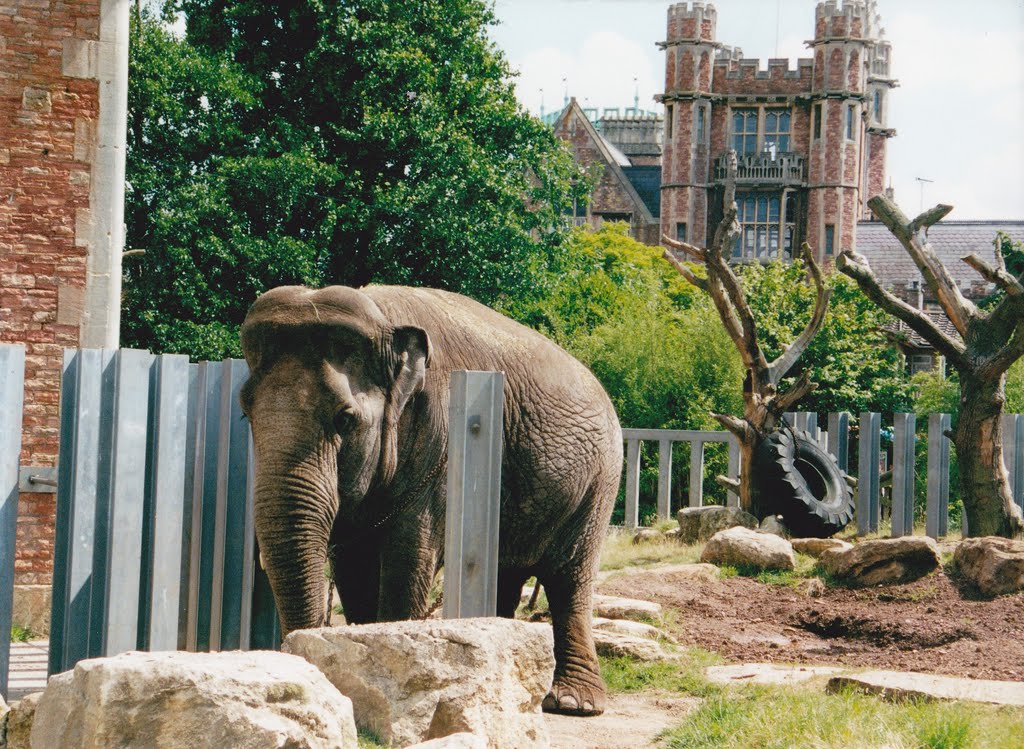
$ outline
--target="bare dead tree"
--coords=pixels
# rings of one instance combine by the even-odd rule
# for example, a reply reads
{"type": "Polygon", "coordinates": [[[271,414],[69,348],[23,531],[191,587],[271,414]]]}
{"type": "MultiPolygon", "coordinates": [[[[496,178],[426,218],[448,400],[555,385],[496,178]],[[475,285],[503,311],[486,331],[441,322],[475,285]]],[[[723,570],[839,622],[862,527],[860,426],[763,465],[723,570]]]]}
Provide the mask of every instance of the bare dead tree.
{"type": "Polygon", "coordinates": [[[961,259],[1005,293],[998,305],[984,312],[963,295],[927,241],[927,229],[948,214],[953,207],[940,204],[911,220],[891,201],[880,194],[869,201],[868,206],[902,244],[919,269],[925,281],[959,335],[953,337],[943,332],[927,313],[912,306],[881,287],[863,256],[847,250],[837,258],[837,268],[856,281],[864,293],[881,308],[901,320],[931,344],[958,371],[960,382],[960,412],[955,430],[949,435],[955,444],[960,470],[961,495],[967,517],[968,533],[973,536],[996,535],[1012,537],[1024,531],[1024,518],[1012,498],[1003,462],[1001,417],[1005,398],[1005,382],[1007,369],[1024,354],[1024,285],[1007,270],[1001,253],[997,250],[995,267],[973,252],[961,259]]]}
{"type": "Polygon", "coordinates": [[[821,270],[806,243],[802,247],[807,269],[816,291],[815,307],[810,321],[793,343],[774,361],[768,362],[759,342],[754,316],[746,299],[739,279],[727,261],[733,243],[739,232],[734,180],[736,157],[732,152],[724,197],[725,215],[717,227],[710,247],[703,248],[662,236],[667,247],[664,256],[690,283],[709,294],[730,337],[738,350],[747,373],[744,385],[744,416],[740,418],[727,414],[712,414],[718,421],[738,438],[741,450],[741,469],[739,482],[720,476],[717,480],[738,492],[742,508],[760,518],[772,512],[759,489],[757,478],[750,469],[754,464],[754,456],[766,436],[778,429],[783,417],[799,400],[817,387],[806,369],[792,384],[784,385],[783,379],[796,363],[823,324],[831,293],[824,283],[821,270]],[[694,259],[704,265],[706,278],[697,274],[684,263],[694,259]]]}

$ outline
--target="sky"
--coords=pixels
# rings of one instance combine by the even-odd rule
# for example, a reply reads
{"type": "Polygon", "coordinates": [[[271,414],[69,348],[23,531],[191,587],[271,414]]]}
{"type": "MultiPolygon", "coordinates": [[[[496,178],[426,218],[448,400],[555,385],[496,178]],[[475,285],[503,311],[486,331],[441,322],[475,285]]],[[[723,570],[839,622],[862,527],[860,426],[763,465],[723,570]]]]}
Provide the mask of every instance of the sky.
{"type": "MultiPolygon", "coordinates": [[[[941,202],[955,206],[949,220],[1024,219],[1024,0],[877,0],[877,9],[892,49],[891,73],[900,83],[890,97],[888,125],[898,132],[889,142],[887,169],[898,202],[909,215],[941,202]]],[[[561,109],[566,91],[588,107],[631,107],[638,92],[641,109],[662,111],[652,97],[664,88],[664,55],[654,44],[665,39],[669,0],[496,0],[495,9],[499,22],[490,33],[518,75],[516,85],[520,102],[534,114],[561,109]]],[[[747,58],[810,57],[805,41],[813,36],[815,0],[722,0],[717,3],[717,41],[741,48],[747,58]]]]}

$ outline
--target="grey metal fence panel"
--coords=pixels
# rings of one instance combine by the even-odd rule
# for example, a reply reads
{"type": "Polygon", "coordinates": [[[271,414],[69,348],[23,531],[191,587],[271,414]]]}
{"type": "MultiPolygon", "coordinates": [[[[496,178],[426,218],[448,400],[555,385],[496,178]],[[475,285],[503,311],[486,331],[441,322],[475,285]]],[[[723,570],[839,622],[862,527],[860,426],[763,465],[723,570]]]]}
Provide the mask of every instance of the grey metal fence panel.
{"type": "Polygon", "coordinates": [[[5,633],[0,642],[0,692],[5,700],[8,696],[7,686],[9,670],[10,638],[5,634],[11,632],[12,618],[16,533],[19,493],[19,475],[24,397],[24,379],[25,349],[23,345],[0,344],[0,633],[5,633]]]}
{"type": "Polygon", "coordinates": [[[703,503],[704,446],[704,442],[700,440],[694,440],[691,444],[688,503],[690,507],[701,507],[703,503]]]}
{"type": "MultiPolygon", "coordinates": [[[[245,566],[252,561],[251,541],[244,532],[249,494],[249,458],[250,430],[239,405],[239,392],[248,375],[245,362],[241,360],[225,360],[222,364],[219,428],[217,447],[215,515],[214,521],[213,572],[211,581],[210,650],[235,649],[242,647],[243,580],[246,576],[245,566]]],[[[244,640],[248,641],[249,634],[246,630],[244,640]]]]}
{"type": "Polygon", "coordinates": [[[828,452],[834,456],[840,469],[847,473],[849,469],[849,446],[850,414],[843,412],[830,413],[828,417],[828,452]]]}
{"type": "Polygon", "coordinates": [[[182,589],[179,593],[178,636],[178,649],[189,649],[189,626],[193,619],[190,613],[194,610],[195,602],[191,598],[193,536],[193,506],[195,501],[196,477],[194,469],[196,452],[196,440],[198,428],[199,382],[199,365],[192,363],[188,364],[187,407],[185,445],[185,477],[183,489],[182,548],[180,568],[180,577],[182,589]]]}
{"type": "Polygon", "coordinates": [[[1002,417],[1003,449],[1004,464],[1007,471],[1011,495],[1019,506],[1024,510],[1024,415],[1014,414],[1007,414],[1002,417]]]}
{"type": "Polygon", "coordinates": [[[933,413],[929,415],[928,430],[928,450],[926,500],[926,535],[936,539],[946,536],[948,531],[950,440],[944,433],[950,429],[950,414],[933,413]]]}
{"type": "Polygon", "coordinates": [[[451,375],[444,591],[443,600],[443,618],[494,616],[496,612],[503,417],[504,373],[455,371],[451,375]]]}
{"type": "Polygon", "coordinates": [[[912,535],[914,526],[915,451],[915,439],[916,417],[911,413],[896,413],[894,417],[894,453],[892,500],[891,537],[912,535]]]}
{"type": "Polygon", "coordinates": [[[217,451],[219,430],[222,362],[203,362],[199,364],[196,382],[196,420],[191,538],[189,589],[189,613],[186,645],[188,650],[203,651],[210,649],[210,625],[217,476],[217,451]]]}
{"type": "Polygon", "coordinates": [[[627,439],[626,463],[625,507],[624,526],[628,529],[636,529],[639,524],[639,482],[640,448],[641,441],[637,439],[627,439]]]}
{"type": "MultiPolygon", "coordinates": [[[[729,434],[730,438],[728,444],[728,478],[739,479],[741,467],[741,447],[738,439],[735,435],[729,434]]],[[[730,490],[727,493],[727,506],[735,507],[739,507],[740,501],[739,494],[734,491],[730,490]]]]}
{"type": "Polygon", "coordinates": [[[154,355],[144,351],[123,349],[116,352],[112,364],[114,379],[112,397],[110,491],[107,508],[106,536],[100,539],[107,557],[102,604],[101,654],[110,655],[135,649],[138,645],[139,609],[146,479],[150,376],[154,355]]]}
{"type": "Polygon", "coordinates": [[[672,453],[672,442],[668,440],[659,440],[659,461],[657,507],[657,519],[662,520],[668,519],[671,515],[672,453]]]}
{"type": "Polygon", "coordinates": [[[860,416],[857,499],[858,534],[863,534],[878,531],[880,518],[879,487],[880,417],[878,413],[864,412],[860,416]]]}
{"type": "Polygon", "coordinates": [[[158,358],[153,369],[153,399],[151,425],[151,467],[147,498],[149,503],[145,553],[148,573],[142,577],[147,581],[142,621],[145,626],[142,645],[151,650],[176,650],[179,645],[179,619],[181,614],[182,584],[182,561],[185,538],[185,510],[189,407],[189,357],[165,354],[158,358]]]}

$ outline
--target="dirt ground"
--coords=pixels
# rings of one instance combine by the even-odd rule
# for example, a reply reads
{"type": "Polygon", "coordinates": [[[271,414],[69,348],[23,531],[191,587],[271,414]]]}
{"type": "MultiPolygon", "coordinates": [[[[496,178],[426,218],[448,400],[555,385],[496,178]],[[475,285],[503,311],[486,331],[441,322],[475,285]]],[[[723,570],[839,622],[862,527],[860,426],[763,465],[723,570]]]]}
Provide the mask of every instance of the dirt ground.
{"type": "Polygon", "coordinates": [[[683,645],[694,645],[720,654],[731,662],[784,662],[869,667],[976,678],[1024,681],[1024,593],[985,601],[966,599],[941,571],[911,584],[858,590],[828,589],[815,598],[797,588],[764,584],[750,578],[734,577],[713,581],[698,580],[652,569],[623,570],[598,586],[598,593],[655,601],[663,606],[666,621],[663,628],[683,645]]]}

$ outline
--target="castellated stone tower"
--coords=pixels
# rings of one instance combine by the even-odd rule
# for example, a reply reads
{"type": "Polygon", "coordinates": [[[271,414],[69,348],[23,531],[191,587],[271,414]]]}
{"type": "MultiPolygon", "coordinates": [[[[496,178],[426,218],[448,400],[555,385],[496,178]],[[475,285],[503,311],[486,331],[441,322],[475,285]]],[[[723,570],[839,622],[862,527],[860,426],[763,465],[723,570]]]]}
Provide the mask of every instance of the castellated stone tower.
{"type": "Polygon", "coordinates": [[[799,60],[769,59],[765,70],[759,60],[743,58],[741,50],[718,43],[715,37],[717,14],[715,6],[698,2],[673,4],[668,10],[667,38],[659,44],[666,52],[666,88],[659,98],[666,106],[662,182],[661,225],[663,234],[699,243],[707,243],[722,213],[721,201],[729,150],[737,151],[737,201],[742,232],[732,254],[736,261],[759,261],[791,257],[802,241],[808,241],[823,261],[854,245],[857,220],[867,216],[866,200],[884,189],[886,140],[895,133],[886,126],[887,98],[896,81],[889,77],[890,45],[884,40],[873,0],[829,0],[816,5],[814,38],[807,42],[814,57],[799,60]]]}

